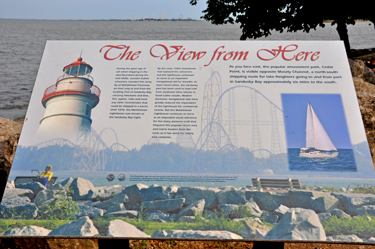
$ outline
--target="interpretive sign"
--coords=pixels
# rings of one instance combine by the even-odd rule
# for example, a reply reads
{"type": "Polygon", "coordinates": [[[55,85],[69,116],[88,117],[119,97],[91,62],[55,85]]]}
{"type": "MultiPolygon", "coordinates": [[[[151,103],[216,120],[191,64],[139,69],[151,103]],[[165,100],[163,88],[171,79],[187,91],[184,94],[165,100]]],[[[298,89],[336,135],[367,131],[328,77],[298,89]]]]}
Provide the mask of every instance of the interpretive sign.
{"type": "Polygon", "coordinates": [[[363,184],[372,184],[375,175],[352,79],[343,44],[337,41],[263,41],[257,42],[227,41],[47,41],[9,179],[15,181],[6,188],[0,209],[0,222],[18,219],[7,231],[0,231],[6,235],[113,236],[124,237],[203,238],[234,239],[333,240],[353,241],[352,235],[345,227],[346,217],[359,216],[355,235],[364,241],[374,236],[369,229],[362,230],[374,214],[375,194],[356,194],[367,187],[363,184]]]}

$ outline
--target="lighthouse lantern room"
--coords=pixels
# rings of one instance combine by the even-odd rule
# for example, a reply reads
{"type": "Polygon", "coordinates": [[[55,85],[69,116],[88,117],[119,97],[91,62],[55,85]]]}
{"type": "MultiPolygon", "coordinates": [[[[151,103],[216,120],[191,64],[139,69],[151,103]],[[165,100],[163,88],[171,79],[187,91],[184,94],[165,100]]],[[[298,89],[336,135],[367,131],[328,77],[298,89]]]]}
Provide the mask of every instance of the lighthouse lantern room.
{"type": "Polygon", "coordinates": [[[82,61],[82,60],[81,56],[77,61],[70,64],[64,67],[63,71],[64,73],[63,77],[66,76],[74,77],[81,76],[81,77],[85,76],[89,77],[90,74],[93,68],[88,64],[82,61]]]}
{"type": "Polygon", "coordinates": [[[43,117],[40,121],[40,125],[37,134],[39,136],[44,136],[49,139],[58,138],[67,138],[75,142],[78,132],[81,131],[90,130],[92,121],[91,118],[91,110],[99,103],[100,95],[100,89],[93,84],[94,80],[90,75],[93,69],[90,65],[84,62],[80,56],[76,61],[68,65],[63,68],[63,75],[57,79],[57,82],[45,90],[42,100],[42,104],[46,109],[43,117]]]}

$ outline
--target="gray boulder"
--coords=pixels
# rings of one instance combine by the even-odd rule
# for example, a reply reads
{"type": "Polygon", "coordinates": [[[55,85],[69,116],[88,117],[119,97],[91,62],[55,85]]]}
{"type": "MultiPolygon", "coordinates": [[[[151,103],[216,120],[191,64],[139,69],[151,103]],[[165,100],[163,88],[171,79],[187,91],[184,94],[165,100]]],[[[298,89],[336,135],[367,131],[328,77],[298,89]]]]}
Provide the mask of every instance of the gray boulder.
{"type": "Polygon", "coordinates": [[[189,205],[203,199],[205,200],[205,208],[208,209],[212,209],[217,207],[219,203],[218,202],[216,198],[217,193],[221,190],[217,188],[197,187],[180,187],[177,192],[175,198],[185,198],[185,205],[189,205]]]}
{"type": "Polygon", "coordinates": [[[150,237],[152,236],[148,235],[135,227],[135,226],[121,220],[114,220],[110,221],[106,235],[109,237],[150,237]]]}
{"type": "Polygon", "coordinates": [[[61,191],[63,193],[67,193],[67,188],[66,188],[60,184],[55,184],[49,187],[50,190],[54,190],[61,191]]]}
{"type": "Polygon", "coordinates": [[[57,197],[55,191],[48,189],[43,190],[39,191],[34,200],[35,205],[39,207],[43,205],[47,200],[53,199],[57,197]]]}
{"type": "Polygon", "coordinates": [[[168,186],[152,186],[148,188],[141,189],[141,193],[143,201],[144,202],[149,201],[162,200],[171,199],[175,197],[177,193],[179,187],[175,185],[172,185],[168,186]]]}
{"type": "Polygon", "coordinates": [[[10,199],[21,197],[27,197],[30,199],[28,200],[33,200],[35,196],[34,192],[32,190],[28,189],[10,188],[6,188],[4,192],[3,199],[7,198],[10,199]]]}
{"type": "Polygon", "coordinates": [[[79,206],[89,206],[94,207],[96,203],[92,201],[88,200],[83,200],[85,201],[76,201],[76,205],[79,206]]]}
{"type": "Polygon", "coordinates": [[[261,217],[263,212],[259,207],[256,202],[255,202],[253,198],[251,198],[244,204],[249,207],[250,207],[250,209],[253,215],[257,217],[261,217]]]}
{"type": "Polygon", "coordinates": [[[0,218],[4,218],[9,219],[11,218],[16,219],[31,219],[36,218],[38,213],[38,209],[36,205],[30,201],[29,197],[24,196],[22,197],[17,196],[13,196],[13,198],[5,198],[3,197],[0,208],[0,218]]]}
{"type": "Polygon", "coordinates": [[[365,205],[367,206],[363,206],[356,210],[356,214],[359,215],[365,215],[367,213],[368,215],[375,216],[375,205],[365,205]]]}
{"type": "Polygon", "coordinates": [[[234,233],[226,231],[210,231],[190,230],[175,230],[168,233],[167,238],[190,238],[217,239],[243,239],[242,237],[234,233]]]}
{"type": "Polygon", "coordinates": [[[256,228],[253,228],[249,226],[245,223],[245,224],[241,230],[241,236],[245,239],[254,239],[255,237],[256,232],[256,228]]]}
{"type": "Polygon", "coordinates": [[[109,199],[114,197],[117,194],[122,193],[122,191],[127,187],[120,185],[115,185],[111,186],[107,186],[99,187],[92,189],[89,190],[87,199],[95,202],[100,201],[105,201],[109,199]]]}
{"type": "Polygon", "coordinates": [[[203,213],[204,208],[205,204],[205,200],[203,198],[202,200],[198,200],[197,202],[191,204],[185,208],[180,211],[178,215],[181,217],[182,216],[195,216],[196,213],[201,212],[203,213]]]}
{"type": "Polygon", "coordinates": [[[273,224],[275,224],[279,221],[280,217],[275,214],[272,214],[266,218],[266,222],[273,224]]]}
{"type": "Polygon", "coordinates": [[[98,230],[95,227],[89,217],[85,216],[79,218],[74,221],[60,226],[51,231],[48,235],[51,236],[94,236],[99,234],[98,230]]]}
{"type": "Polygon", "coordinates": [[[19,184],[18,183],[17,188],[22,189],[29,189],[36,195],[37,195],[39,191],[44,190],[47,188],[45,187],[40,183],[38,182],[28,182],[30,183],[25,183],[19,184]]]}
{"type": "Polygon", "coordinates": [[[261,229],[256,229],[255,235],[254,239],[264,239],[267,233],[263,230],[261,229]]]}
{"type": "Polygon", "coordinates": [[[116,204],[113,206],[109,207],[107,211],[108,213],[122,211],[127,210],[123,203],[118,203],[120,204],[116,204]]]}
{"type": "Polygon", "coordinates": [[[158,230],[151,236],[154,238],[164,238],[166,237],[168,233],[166,231],[162,230],[158,230]]]}
{"type": "Polygon", "coordinates": [[[321,222],[324,221],[328,220],[332,218],[332,215],[329,213],[319,213],[318,215],[319,219],[321,222]]]}
{"type": "Polygon", "coordinates": [[[350,242],[362,242],[364,241],[357,236],[355,235],[335,235],[333,236],[328,236],[326,240],[329,241],[333,241],[350,242]]]}
{"type": "Polygon", "coordinates": [[[265,239],[290,240],[326,240],[325,232],[316,213],[312,210],[305,209],[299,208],[290,208],[282,217],[280,221],[269,231],[265,237],[265,239]]]}
{"type": "Polygon", "coordinates": [[[245,224],[242,229],[241,232],[241,236],[245,239],[264,239],[265,235],[266,237],[266,232],[265,232],[261,229],[257,228],[253,228],[248,226],[245,224]]]}
{"type": "Polygon", "coordinates": [[[351,218],[351,216],[347,214],[343,211],[339,209],[335,209],[331,210],[330,214],[338,217],[339,218],[351,218]]]}
{"type": "Polygon", "coordinates": [[[246,219],[244,223],[244,225],[241,231],[241,236],[245,239],[263,239],[268,231],[271,229],[270,227],[260,224],[258,221],[250,219],[246,219]]]}
{"type": "Polygon", "coordinates": [[[239,205],[231,204],[220,204],[218,207],[218,209],[228,216],[230,217],[233,211],[237,209],[239,205]]]}
{"type": "Polygon", "coordinates": [[[277,215],[280,219],[289,209],[290,208],[283,205],[280,205],[272,214],[277,215]]]}
{"type": "Polygon", "coordinates": [[[329,212],[334,209],[337,209],[340,203],[340,202],[336,197],[332,196],[323,196],[314,199],[311,207],[314,211],[318,213],[325,212],[329,212]]]}
{"type": "Polygon", "coordinates": [[[134,209],[138,208],[143,200],[142,198],[141,191],[143,189],[149,188],[148,187],[148,186],[144,184],[139,183],[134,185],[128,186],[124,189],[122,193],[127,195],[129,199],[129,200],[125,205],[127,209],[134,209]]]}
{"type": "Polygon", "coordinates": [[[0,209],[3,208],[10,206],[17,206],[29,203],[31,203],[30,198],[29,198],[25,196],[21,197],[17,196],[15,196],[12,198],[8,198],[4,196],[2,200],[1,199],[1,204],[0,209]]]}
{"type": "Polygon", "coordinates": [[[298,207],[307,209],[311,209],[313,205],[314,200],[320,197],[326,197],[331,196],[329,192],[314,191],[308,190],[290,190],[289,193],[290,207],[298,207]]]}
{"type": "Polygon", "coordinates": [[[173,221],[171,222],[178,220],[178,215],[174,213],[172,214],[170,214],[169,217],[169,221],[173,221]]]}
{"type": "Polygon", "coordinates": [[[258,192],[251,192],[251,198],[253,198],[261,210],[273,211],[281,205],[285,206],[290,207],[289,194],[290,193],[280,192],[262,192],[256,191],[258,192]]]}
{"type": "Polygon", "coordinates": [[[52,231],[42,227],[36,226],[28,226],[24,227],[11,229],[5,232],[4,235],[5,236],[46,236],[52,231]]]}
{"type": "Polygon", "coordinates": [[[106,213],[104,216],[105,218],[116,217],[123,217],[133,219],[138,217],[138,212],[133,210],[122,210],[124,211],[119,211],[110,213],[106,213]]]}
{"type": "Polygon", "coordinates": [[[195,217],[193,216],[182,216],[176,221],[178,222],[182,222],[191,223],[195,222],[195,217]]]}
{"type": "Polygon", "coordinates": [[[84,179],[80,177],[76,177],[72,182],[70,186],[73,190],[74,191],[73,200],[87,200],[88,196],[89,190],[94,189],[94,185],[88,180],[84,179]]]}
{"type": "Polygon", "coordinates": [[[343,210],[347,213],[351,215],[356,215],[356,210],[363,206],[371,205],[375,205],[375,195],[373,194],[366,194],[346,193],[331,193],[338,199],[339,199],[341,204],[344,208],[343,210]]]}
{"type": "Polygon", "coordinates": [[[168,213],[163,211],[157,210],[158,211],[154,211],[149,214],[148,221],[150,221],[163,222],[163,223],[168,221],[169,219],[169,215],[168,213]]]}
{"type": "Polygon", "coordinates": [[[266,222],[273,224],[277,223],[278,219],[279,221],[279,215],[278,217],[275,213],[274,215],[273,213],[266,210],[264,210],[262,215],[262,219],[266,222]]]}
{"type": "Polygon", "coordinates": [[[247,219],[245,218],[235,218],[230,221],[234,222],[244,221],[247,219]]]}
{"type": "Polygon", "coordinates": [[[163,200],[144,202],[143,204],[145,209],[148,210],[162,210],[168,212],[179,212],[185,202],[185,199],[183,198],[176,198],[178,199],[163,200]]]}
{"type": "Polygon", "coordinates": [[[112,198],[108,200],[101,202],[94,203],[93,205],[98,208],[102,209],[106,209],[106,210],[111,207],[118,204],[124,204],[129,202],[129,199],[127,195],[123,193],[118,193],[120,194],[117,194],[112,198]]]}
{"type": "Polygon", "coordinates": [[[227,187],[219,192],[217,195],[217,199],[219,203],[219,205],[222,204],[235,204],[237,205],[242,204],[242,205],[246,203],[247,202],[246,195],[246,191],[244,190],[239,190],[233,187],[227,187]]]}
{"type": "Polygon", "coordinates": [[[59,182],[59,184],[63,186],[63,187],[67,187],[70,186],[73,181],[73,179],[74,178],[70,177],[64,180],[59,182]]]}
{"type": "Polygon", "coordinates": [[[213,219],[217,218],[217,213],[214,211],[208,210],[204,210],[205,215],[207,218],[208,219],[213,219]]]}
{"type": "Polygon", "coordinates": [[[90,218],[93,218],[97,216],[103,216],[105,210],[94,207],[85,205],[82,206],[77,206],[79,207],[79,211],[78,212],[75,216],[78,218],[79,217],[86,216],[90,218]]]}

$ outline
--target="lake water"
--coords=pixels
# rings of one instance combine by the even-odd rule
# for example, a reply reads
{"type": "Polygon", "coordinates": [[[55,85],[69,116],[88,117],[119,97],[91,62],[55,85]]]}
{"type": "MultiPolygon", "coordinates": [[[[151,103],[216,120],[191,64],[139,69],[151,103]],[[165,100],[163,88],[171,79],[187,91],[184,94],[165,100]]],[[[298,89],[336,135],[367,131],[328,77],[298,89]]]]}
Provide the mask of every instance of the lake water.
{"type": "MultiPolygon", "coordinates": [[[[0,102],[0,117],[15,119],[24,117],[33,87],[46,40],[239,40],[241,33],[239,25],[224,25],[216,26],[204,21],[180,22],[167,21],[161,22],[102,21],[60,21],[28,20],[8,20],[0,19],[0,85],[1,89],[0,102]]],[[[276,33],[260,40],[340,40],[335,28],[328,23],[325,28],[319,28],[308,33],[301,32],[291,33],[276,33]]],[[[348,27],[351,45],[355,49],[375,47],[375,30],[372,24],[361,22],[348,27]]]]}
{"type": "Polygon", "coordinates": [[[290,148],[289,147],[288,152],[289,169],[292,171],[321,171],[330,172],[328,171],[335,172],[356,172],[357,170],[354,154],[352,149],[338,149],[339,153],[337,157],[333,158],[315,158],[299,157],[300,149],[290,148]]]}

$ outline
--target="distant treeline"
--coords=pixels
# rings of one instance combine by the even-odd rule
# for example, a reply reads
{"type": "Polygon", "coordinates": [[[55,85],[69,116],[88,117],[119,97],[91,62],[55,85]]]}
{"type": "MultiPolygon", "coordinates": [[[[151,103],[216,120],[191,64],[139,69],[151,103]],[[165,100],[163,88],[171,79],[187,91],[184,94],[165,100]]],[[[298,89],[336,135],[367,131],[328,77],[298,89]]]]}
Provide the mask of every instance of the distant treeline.
{"type": "Polygon", "coordinates": [[[189,18],[174,18],[170,19],[164,18],[163,19],[157,18],[151,18],[131,19],[28,19],[10,18],[0,18],[0,20],[29,20],[56,21],[204,21],[202,20],[195,19],[189,18]]]}

